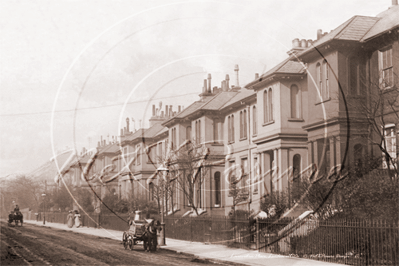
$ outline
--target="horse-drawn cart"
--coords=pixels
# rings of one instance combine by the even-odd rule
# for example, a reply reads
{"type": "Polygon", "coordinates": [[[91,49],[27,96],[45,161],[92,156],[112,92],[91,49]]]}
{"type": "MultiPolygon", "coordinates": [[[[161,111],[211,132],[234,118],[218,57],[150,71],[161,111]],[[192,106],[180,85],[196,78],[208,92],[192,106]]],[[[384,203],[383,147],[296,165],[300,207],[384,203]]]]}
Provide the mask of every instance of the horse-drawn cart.
{"type": "Polygon", "coordinates": [[[15,212],[10,212],[8,221],[8,225],[11,226],[13,222],[14,222],[17,227],[20,224],[21,227],[23,224],[23,214],[19,211],[13,211],[15,212]]]}
{"type": "Polygon", "coordinates": [[[123,233],[122,241],[125,249],[133,250],[134,246],[139,242],[142,242],[145,251],[156,251],[157,243],[157,227],[154,220],[150,219],[142,219],[140,211],[136,211],[135,219],[129,222],[129,229],[123,233]]]}

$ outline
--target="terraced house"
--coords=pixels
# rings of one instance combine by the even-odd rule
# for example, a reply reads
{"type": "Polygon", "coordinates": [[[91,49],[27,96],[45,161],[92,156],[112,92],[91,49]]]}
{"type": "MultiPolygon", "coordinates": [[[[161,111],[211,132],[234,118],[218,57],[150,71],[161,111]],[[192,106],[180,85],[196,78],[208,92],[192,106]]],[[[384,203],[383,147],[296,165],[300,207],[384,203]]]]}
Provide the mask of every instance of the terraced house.
{"type": "MultiPolygon", "coordinates": [[[[119,173],[116,191],[121,198],[133,197],[153,201],[154,187],[150,181],[168,156],[188,140],[204,146],[208,152],[205,164],[197,164],[204,181],[195,185],[192,196],[200,215],[227,215],[232,208],[258,212],[262,198],[267,195],[279,192],[290,192],[296,189],[293,177],[300,178],[308,169],[317,170],[319,174],[327,174],[334,166],[345,165],[347,169],[365,167],[370,158],[382,158],[379,167],[393,176],[397,176],[399,117],[398,75],[399,71],[399,7],[394,0],[392,7],[375,17],[355,16],[328,33],[317,30],[317,40],[304,40],[294,39],[287,58],[262,75],[255,74],[254,80],[241,87],[239,83],[239,68],[235,65],[234,85],[230,84],[230,76],[226,76],[220,87],[212,85],[211,73],[205,81],[198,100],[184,109],[179,106],[175,113],[170,106],[166,106],[164,111],[154,106],[149,128],[130,132],[128,125],[121,133],[119,144],[113,143],[100,149],[97,170],[115,162],[114,173],[119,173]]],[[[176,182],[172,185],[174,193],[168,194],[167,214],[186,215],[194,208],[180,185],[176,182]]],[[[180,168],[172,176],[187,176],[185,169],[180,168]]],[[[289,204],[293,205],[297,199],[289,197],[289,204]]],[[[292,217],[300,214],[300,210],[291,212],[292,217]]]]}

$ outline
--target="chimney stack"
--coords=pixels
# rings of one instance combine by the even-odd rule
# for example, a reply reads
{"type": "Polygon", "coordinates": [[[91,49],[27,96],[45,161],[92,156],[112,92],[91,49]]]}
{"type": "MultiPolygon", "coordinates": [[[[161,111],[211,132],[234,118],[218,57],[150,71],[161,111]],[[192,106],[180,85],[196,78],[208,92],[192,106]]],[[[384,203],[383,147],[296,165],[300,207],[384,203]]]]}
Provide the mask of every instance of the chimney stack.
{"type": "Polygon", "coordinates": [[[239,84],[239,67],[237,63],[235,66],[234,72],[235,70],[236,76],[236,85],[238,88],[239,84]]]}
{"type": "Polygon", "coordinates": [[[172,111],[173,105],[170,105],[169,108],[169,115],[172,116],[173,116],[173,109],[172,111]]]}
{"type": "Polygon", "coordinates": [[[179,104],[178,109],[178,113],[182,112],[181,111],[181,106],[179,104]]]}
{"type": "Polygon", "coordinates": [[[226,91],[226,80],[223,80],[221,83],[221,87],[222,91],[226,91]]]}
{"type": "Polygon", "coordinates": [[[161,111],[161,116],[163,119],[164,115],[164,111],[161,111]]]}
{"type": "Polygon", "coordinates": [[[226,82],[226,91],[230,90],[229,89],[229,76],[227,73],[225,78],[226,82]]]}
{"type": "Polygon", "coordinates": [[[322,29],[318,29],[317,32],[317,40],[319,40],[322,36],[323,38],[323,34],[322,29]]]}
{"type": "Polygon", "coordinates": [[[207,91],[207,79],[204,79],[203,91],[201,92],[206,93],[207,91]]]}
{"type": "Polygon", "coordinates": [[[153,104],[152,107],[152,116],[155,117],[156,111],[155,104],[153,104]]]}
{"type": "Polygon", "coordinates": [[[208,92],[211,92],[211,75],[209,72],[208,77],[208,92]]]}
{"type": "Polygon", "coordinates": [[[128,133],[129,133],[129,118],[126,118],[126,126],[127,124],[126,128],[128,133]]]}
{"type": "Polygon", "coordinates": [[[168,106],[169,105],[165,105],[165,116],[168,117],[169,117],[168,106]]]}
{"type": "Polygon", "coordinates": [[[100,141],[98,141],[98,146],[96,147],[100,147],[100,141]]]}
{"type": "Polygon", "coordinates": [[[398,0],[392,0],[392,6],[398,5],[398,0]]]}

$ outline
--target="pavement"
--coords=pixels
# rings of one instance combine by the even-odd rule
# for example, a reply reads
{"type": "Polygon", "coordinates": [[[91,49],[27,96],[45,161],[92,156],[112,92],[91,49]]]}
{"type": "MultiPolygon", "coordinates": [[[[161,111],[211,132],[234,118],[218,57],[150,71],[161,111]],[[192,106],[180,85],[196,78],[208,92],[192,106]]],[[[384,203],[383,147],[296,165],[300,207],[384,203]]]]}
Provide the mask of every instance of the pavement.
{"type": "MultiPolygon", "coordinates": [[[[241,265],[252,265],[256,266],[261,265],[285,266],[289,265],[298,266],[317,266],[315,265],[325,266],[344,265],[307,259],[291,257],[261,252],[254,250],[250,250],[228,247],[223,245],[211,244],[206,244],[199,242],[193,242],[166,238],[166,245],[159,248],[169,250],[176,252],[193,255],[201,259],[206,259],[215,263],[226,262],[241,265]]],[[[121,241],[122,237],[123,231],[120,231],[87,227],[75,228],[77,227],[68,228],[66,224],[46,222],[44,226],[42,221],[24,220],[24,223],[35,224],[33,225],[42,226],[79,233],[92,235],[121,241]]]]}

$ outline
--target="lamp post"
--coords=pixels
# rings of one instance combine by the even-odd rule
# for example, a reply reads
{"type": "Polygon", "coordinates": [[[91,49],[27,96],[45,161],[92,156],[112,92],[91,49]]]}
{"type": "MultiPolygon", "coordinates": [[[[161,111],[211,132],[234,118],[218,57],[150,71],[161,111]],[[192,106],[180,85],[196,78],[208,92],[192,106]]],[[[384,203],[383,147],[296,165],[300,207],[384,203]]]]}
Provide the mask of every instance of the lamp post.
{"type": "Polygon", "coordinates": [[[44,226],[45,224],[45,217],[46,207],[45,209],[46,201],[46,194],[43,193],[42,195],[43,199],[43,203],[44,207],[43,205],[44,210],[43,223],[44,226]]]}
{"type": "Polygon", "coordinates": [[[157,169],[157,173],[160,173],[162,176],[163,180],[161,180],[162,184],[162,199],[161,218],[161,234],[160,232],[161,237],[160,242],[160,246],[164,246],[166,245],[165,238],[165,232],[164,213],[165,202],[164,191],[164,181],[167,180],[167,176],[169,171],[169,169],[163,165],[162,165],[157,169]]]}

